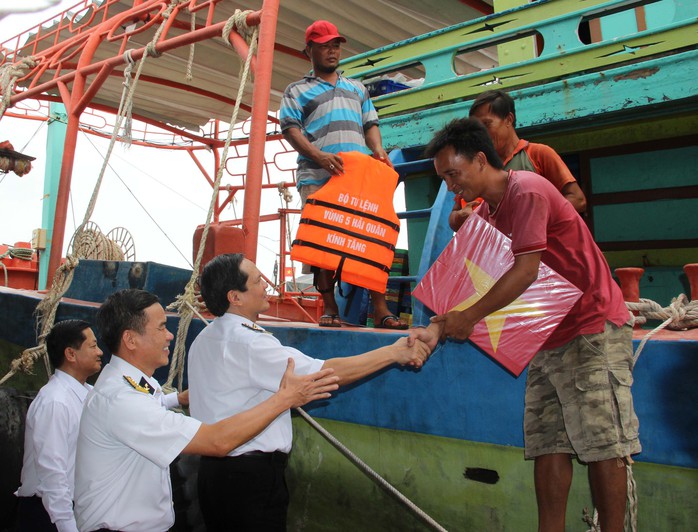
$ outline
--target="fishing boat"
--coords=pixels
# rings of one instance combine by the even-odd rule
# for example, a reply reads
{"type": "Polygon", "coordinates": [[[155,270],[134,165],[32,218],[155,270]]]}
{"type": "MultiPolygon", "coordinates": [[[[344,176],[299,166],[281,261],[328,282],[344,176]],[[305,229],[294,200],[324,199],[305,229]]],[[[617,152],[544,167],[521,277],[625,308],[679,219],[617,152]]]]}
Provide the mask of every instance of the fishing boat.
{"type": "MultiPolygon", "coordinates": [[[[307,70],[307,62],[297,51],[303,29],[316,18],[332,19],[347,37],[350,56],[341,63],[344,73],[372,85],[384,143],[404,185],[407,249],[391,283],[405,296],[424,275],[454,235],[446,223],[453,199],[422,154],[424,146],[449,119],[466,116],[473,99],[486,88],[502,88],[515,96],[520,136],[554,146],[576,175],[588,201],[587,222],[612,269],[633,268],[622,287],[630,300],[639,294],[664,308],[681,292],[698,300],[693,264],[698,263],[698,178],[694,175],[698,153],[698,4],[679,0],[577,0],[493,2],[480,1],[418,2],[407,0],[342,3],[341,9],[321,2],[267,0],[263,2],[192,0],[178,5],[164,17],[169,2],[156,0],[85,1],[47,27],[3,44],[3,63],[21,67],[6,113],[26,97],[65,104],[68,117],[51,244],[45,267],[49,280],[60,265],[74,145],[86,107],[114,112],[120,105],[125,69],[150,54],[133,99],[132,116],[180,138],[195,159],[206,149],[214,150],[213,176],[226,161],[221,155],[240,79],[221,57],[235,53],[219,37],[236,8],[261,9],[243,15],[250,28],[259,27],[259,46],[254,58],[255,81],[250,104],[242,103],[240,119],[250,116],[248,134],[232,143],[246,145],[246,170],[223,188],[213,203],[210,254],[238,250],[255,259],[260,223],[277,223],[283,236],[294,208],[260,211],[262,191],[280,189],[270,178],[263,145],[280,137],[272,131],[281,90],[307,70]],[[242,219],[221,221],[222,209],[234,195],[244,193],[245,205],[242,219]],[[181,81],[193,43],[192,82],[181,81]]],[[[522,421],[525,372],[517,378],[474,345],[446,342],[420,371],[389,369],[338,393],[329,401],[309,407],[307,412],[373,470],[360,470],[300,416],[294,419],[295,442],[289,469],[290,505],[289,528],[296,530],[535,530],[537,521],[532,462],[524,461],[522,421]],[[375,482],[373,471],[388,481],[394,490],[375,482]]],[[[698,518],[698,440],[697,431],[698,332],[663,329],[644,342],[634,370],[633,392],[643,447],[633,466],[637,489],[636,521],[640,530],[691,530],[698,518]]],[[[282,235],[280,273],[269,318],[263,322],[281,341],[317,358],[355,354],[393,342],[399,333],[364,327],[362,297],[342,301],[344,317],[356,327],[318,328],[315,323],[322,309],[318,299],[287,287],[285,275],[288,248],[282,235]]],[[[80,261],[72,284],[58,306],[57,317],[90,319],[108,292],[137,286],[157,292],[165,304],[174,301],[192,272],[149,262],[92,259],[80,261]]],[[[24,288],[0,288],[0,336],[5,350],[18,352],[36,343],[32,313],[45,293],[24,288]]],[[[576,464],[566,517],[568,530],[589,530],[593,511],[584,464],[576,464]]],[[[430,313],[418,300],[399,296],[395,304],[404,304],[414,324],[426,324],[430,313]]],[[[246,57],[249,47],[241,29],[224,34],[233,48],[246,57]]],[[[189,343],[205,324],[195,318],[186,339],[189,343]]],[[[185,512],[178,514],[177,527],[193,527],[185,512]]],[[[636,349],[650,329],[635,329],[636,349]]],[[[175,330],[180,318],[172,313],[167,322],[175,330]]],[[[15,464],[20,440],[14,429],[14,451],[15,464]]],[[[292,178],[280,188],[294,188],[292,178]]]]}

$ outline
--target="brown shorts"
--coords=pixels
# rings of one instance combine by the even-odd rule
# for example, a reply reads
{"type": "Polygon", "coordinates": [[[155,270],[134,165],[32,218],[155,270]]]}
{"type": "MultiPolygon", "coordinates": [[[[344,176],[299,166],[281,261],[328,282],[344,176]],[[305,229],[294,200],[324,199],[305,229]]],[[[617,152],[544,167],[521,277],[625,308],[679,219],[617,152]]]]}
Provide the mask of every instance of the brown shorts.
{"type": "Polygon", "coordinates": [[[524,423],[525,457],[529,459],[542,455],[560,453],[577,455],[582,462],[592,462],[628,456],[641,451],[638,435],[639,421],[634,411],[631,390],[632,378],[632,328],[627,324],[621,327],[608,323],[603,333],[578,336],[569,343],[557,348],[538,352],[529,364],[526,391],[524,423]]]}

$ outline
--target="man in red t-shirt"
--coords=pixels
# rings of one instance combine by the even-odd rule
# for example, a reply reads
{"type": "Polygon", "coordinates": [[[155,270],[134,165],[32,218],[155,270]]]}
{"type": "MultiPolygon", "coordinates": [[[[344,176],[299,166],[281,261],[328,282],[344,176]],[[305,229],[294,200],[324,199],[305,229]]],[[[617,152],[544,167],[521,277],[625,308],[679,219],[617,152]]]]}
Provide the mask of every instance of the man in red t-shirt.
{"type": "Polygon", "coordinates": [[[434,157],[435,169],[451,190],[468,202],[480,197],[484,202],[475,212],[510,238],[514,264],[477,303],[466,309],[434,317],[428,328],[411,330],[410,336],[427,342],[432,348],[438,340],[449,338],[462,341],[469,337],[476,323],[515,300],[536,280],[541,260],[581,290],[582,296],[532,360],[528,369],[524,423],[525,457],[535,460],[535,482],[539,513],[539,530],[564,530],[566,503],[572,477],[572,456],[588,464],[591,490],[604,532],[622,531],[626,505],[627,457],[641,450],[630,388],[632,381],[632,332],[629,315],[619,288],[612,278],[608,265],[582,219],[549,181],[532,172],[505,170],[485,127],[477,119],[454,120],[434,136],[426,151],[428,157],[434,157]]]}
{"type": "MultiPolygon", "coordinates": [[[[487,129],[496,150],[506,170],[527,170],[543,176],[554,185],[564,198],[568,200],[577,212],[584,213],[586,209],[586,198],[573,175],[559,155],[549,146],[520,139],[516,132],[516,114],[514,100],[505,92],[498,90],[491,90],[481,93],[474,101],[469,112],[469,117],[478,119],[487,129]]],[[[457,197],[448,223],[454,231],[458,230],[470,212],[462,198],[457,197]]]]}

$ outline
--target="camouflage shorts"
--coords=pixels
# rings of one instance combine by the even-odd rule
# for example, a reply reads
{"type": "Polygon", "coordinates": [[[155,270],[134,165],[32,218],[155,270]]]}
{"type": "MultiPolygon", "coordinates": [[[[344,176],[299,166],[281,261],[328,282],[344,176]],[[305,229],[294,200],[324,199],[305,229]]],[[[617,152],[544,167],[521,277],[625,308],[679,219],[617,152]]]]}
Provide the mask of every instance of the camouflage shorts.
{"type": "Polygon", "coordinates": [[[542,455],[560,453],[577,455],[582,462],[593,462],[631,455],[641,450],[638,434],[639,422],[634,411],[631,392],[632,378],[632,328],[626,324],[620,328],[608,323],[603,333],[579,336],[561,347],[538,352],[529,365],[526,392],[524,422],[525,455],[528,460],[542,455]]]}

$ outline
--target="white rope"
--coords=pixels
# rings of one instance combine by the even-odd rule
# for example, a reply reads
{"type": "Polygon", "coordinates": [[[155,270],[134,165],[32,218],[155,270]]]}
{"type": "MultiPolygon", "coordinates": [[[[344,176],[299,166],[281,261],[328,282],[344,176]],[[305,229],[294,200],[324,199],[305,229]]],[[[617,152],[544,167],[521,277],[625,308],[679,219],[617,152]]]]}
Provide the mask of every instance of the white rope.
{"type": "MultiPolygon", "coordinates": [[[[624,532],[637,532],[637,521],[638,505],[637,488],[633,473],[632,466],[633,461],[631,457],[627,457],[624,459],[617,459],[624,461],[626,472],[626,509],[624,521],[624,532]]],[[[596,508],[593,509],[593,515],[590,515],[588,508],[584,508],[582,520],[591,527],[585,532],[602,532],[599,520],[599,515],[596,508]]]]}
{"type": "Polygon", "coordinates": [[[632,460],[628,459],[626,464],[627,486],[627,507],[624,526],[624,530],[627,532],[637,532],[637,521],[638,505],[637,488],[632,469],[632,460]]]}
{"type": "Polygon", "coordinates": [[[639,302],[625,302],[629,310],[640,313],[640,315],[635,317],[635,322],[641,324],[645,323],[650,319],[660,319],[664,321],[644,336],[633,356],[633,362],[636,362],[649,339],[657,333],[665,328],[673,330],[683,330],[698,327],[698,301],[689,301],[685,294],[680,294],[678,297],[674,298],[668,307],[663,308],[658,304],[651,300],[641,298],[639,302]]]}
{"type": "Polygon", "coordinates": [[[11,96],[16,82],[19,78],[25,75],[26,69],[35,67],[38,64],[34,57],[24,57],[18,62],[4,65],[0,67],[0,90],[3,92],[0,100],[0,121],[6,110],[10,105],[11,96]]]}
{"type": "MultiPolygon", "coordinates": [[[[207,237],[217,202],[221,180],[226,166],[222,163],[218,169],[214,184],[208,211],[191,277],[184,290],[183,294],[177,296],[176,300],[168,306],[168,310],[178,310],[180,317],[178,328],[167,380],[162,388],[167,391],[171,390],[176,375],[178,381],[177,389],[181,390],[184,370],[184,361],[186,354],[186,339],[193,315],[192,310],[203,308],[196,295],[196,285],[205,247],[207,237]]],[[[237,95],[220,161],[226,161],[229,148],[232,139],[233,127],[236,122],[247,81],[249,76],[251,61],[256,51],[259,30],[257,26],[251,33],[247,31],[246,21],[247,15],[252,11],[244,11],[236,10],[225,26],[222,37],[228,42],[225,32],[225,28],[236,26],[239,32],[250,36],[248,55],[245,62],[241,66],[240,81],[237,95]]]]}
{"type": "MultiPolygon", "coordinates": [[[[193,68],[195,49],[195,43],[192,43],[189,48],[189,55],[186,72],[185,79],[189,82],[193,80],[193,68]]],[[[192,32],[194,32],[196,28],[196,13],[191,11],[190,20],[190,27],[192,32]]]]}
{"type": "Polygon", "coordinates": [[[438,523],[371,468],[336,438],[325,429],[310,416],[301,408],[294,409],[334,447],[380,487],[394,497],[408,508],[412,513],[433,530],[445,532],[447,530],[438,523]]]}

